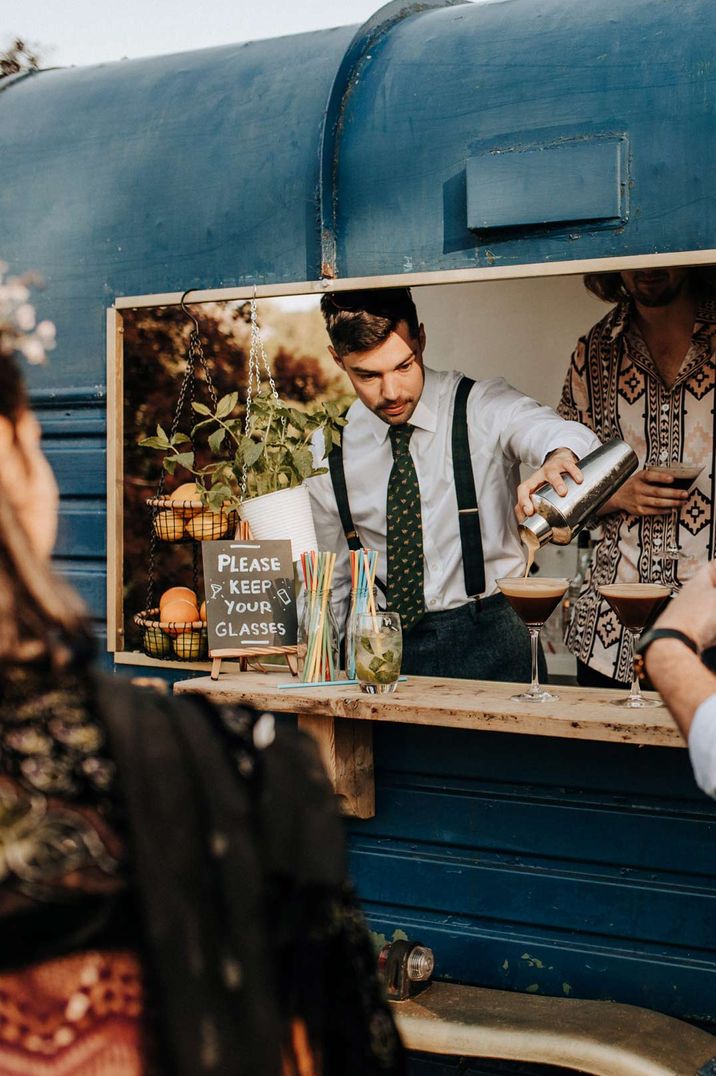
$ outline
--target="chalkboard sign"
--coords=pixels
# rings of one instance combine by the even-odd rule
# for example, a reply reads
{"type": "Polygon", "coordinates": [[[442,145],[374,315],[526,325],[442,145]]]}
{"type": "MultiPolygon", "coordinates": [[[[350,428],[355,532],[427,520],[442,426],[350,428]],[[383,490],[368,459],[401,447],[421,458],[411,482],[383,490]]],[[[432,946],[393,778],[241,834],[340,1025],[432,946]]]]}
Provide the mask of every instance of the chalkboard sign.
{"type": "Polygon", "coordinates": [[[209,651],[259,652],[264,648],[296,646],[297,628],[293,562],[290,542],[282,540],[260,541],[202,541],[202,547],[209,651]]]}

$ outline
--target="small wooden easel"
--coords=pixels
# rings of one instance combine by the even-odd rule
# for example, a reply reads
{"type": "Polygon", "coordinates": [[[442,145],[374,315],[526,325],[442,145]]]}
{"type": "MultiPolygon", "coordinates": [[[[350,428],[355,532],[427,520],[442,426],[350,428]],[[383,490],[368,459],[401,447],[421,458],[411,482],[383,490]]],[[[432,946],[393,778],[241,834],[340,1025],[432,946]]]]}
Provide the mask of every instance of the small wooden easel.
{"type": "Polygon", "coordinates": [[[270,655],[281,655],[285,657],[292,676],[298,676],[297,646],[289,647],[264,647],[254,650],[223,649],[210,651],[209,655],[212,659],[211,680],[218,680],[220,673],[222,659],[238,658],[241,672],[251,668],[263,673],[269,673],[268,669],[262,664],[260,659],[270,655]]]}

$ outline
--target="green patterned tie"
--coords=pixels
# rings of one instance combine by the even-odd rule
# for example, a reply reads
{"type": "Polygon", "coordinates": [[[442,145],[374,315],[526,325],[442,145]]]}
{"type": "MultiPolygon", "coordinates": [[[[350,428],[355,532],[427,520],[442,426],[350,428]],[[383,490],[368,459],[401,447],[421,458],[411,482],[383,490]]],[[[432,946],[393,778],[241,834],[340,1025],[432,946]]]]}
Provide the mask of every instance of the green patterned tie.
{"type": "Polygon", "coordinates": [[[387,497],[387,608],[400,613],[403,630],[408,630],[421,619],[425,612],[423,576],[423,546],[420,491],[416,471],[409,449],[409,442],[415,427],[406,424],[390,427],[390,437],[393,455],[393,464],[389,478],[387,497]]]}

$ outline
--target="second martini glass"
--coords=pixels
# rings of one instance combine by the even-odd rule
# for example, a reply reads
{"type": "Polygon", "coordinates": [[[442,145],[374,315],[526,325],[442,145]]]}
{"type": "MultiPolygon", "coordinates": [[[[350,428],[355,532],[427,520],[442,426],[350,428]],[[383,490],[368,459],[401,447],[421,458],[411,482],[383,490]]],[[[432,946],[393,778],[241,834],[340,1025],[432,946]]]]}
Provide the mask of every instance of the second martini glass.
{"type": "MultiPolygon", "coordinates": [[[[632,649],[632,662],[638,640],[645,625],[652,620],[671,595],[671,588],[665,585],[653,583],[616,583],[600,586],[598,589],[601,596],[605,598],[621,623],[627,630],[632,649]]],[[[642,695],[638,676],[633,672],[631,693],[627,698],[619,700],[613,704],[629,708],[640,708],[664,706],[660,700],[647,699],[642,695]]]]}
{"type": "Polygon", "coordinates": [[[528,628],[531,642],[532,681],[527,691],[510,697],[514,700],[541,703],[556,700],[559,696],[543,689],[539,683],[538,664],[538,652],[539,634],[546,621],[563,598],[569,585],[569,578],[556,578],[510,577],[496,580],[497,584],[506,599],[528,628]]]}
{"type": "MultiPolygon", "coordinates": [[[[686,491],[690,489],[701,473],[704,466],[687,462],[671,464],[660,469],[672,475],[673,479],[672,488],[686,491]]],[[[670,541],[666,551],[670,559],[678,562],[680,555],[679,530],[681,508],[676,508],[671,511],[671,530],[670,541]]]]}

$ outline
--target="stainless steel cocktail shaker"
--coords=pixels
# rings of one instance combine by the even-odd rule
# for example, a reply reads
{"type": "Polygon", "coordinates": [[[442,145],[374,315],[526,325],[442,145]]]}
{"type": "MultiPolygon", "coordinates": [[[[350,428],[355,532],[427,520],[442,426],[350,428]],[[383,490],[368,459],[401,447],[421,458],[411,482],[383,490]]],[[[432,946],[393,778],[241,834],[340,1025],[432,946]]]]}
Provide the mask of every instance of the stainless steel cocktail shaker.
{"type": "Polygon", "coordinates": [[[521,539],[531,546],[543,545],[550,541],[563,545],[568,544],[582,526],[611,496],[638,467],[637,455],[625,442],[615,438],[581,459],[578,464],[584,478],[580,485],[568,475],[563,476],[568,492],[561,498],[548,483],[540,487],[531,495],[536,513],[519,525],[521,539]]]}

